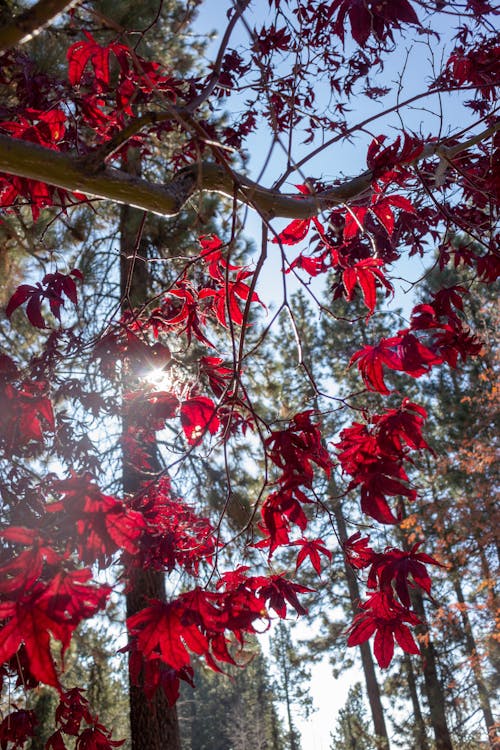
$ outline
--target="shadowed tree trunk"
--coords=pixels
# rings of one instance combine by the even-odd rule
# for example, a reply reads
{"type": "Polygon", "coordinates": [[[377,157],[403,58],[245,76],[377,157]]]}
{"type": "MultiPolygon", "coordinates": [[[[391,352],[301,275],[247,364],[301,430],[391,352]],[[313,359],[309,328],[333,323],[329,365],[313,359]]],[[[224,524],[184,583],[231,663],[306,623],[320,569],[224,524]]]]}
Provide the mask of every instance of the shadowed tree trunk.
{"type": "MultiPolygon", "coordinates": [[[[132,750],[181,750],[177,712],[176,707],[169,706],[163,690],[157,690],[151,701],[146,698],[142,684],[137,686],[130,683],[130,717],[132,750]]],[[[120,218],[120,287],[123,311],[129,309],[147,298],[147,290],[149,286],[148,266],[144,261],[131,258],[139,241],[143,212],[128,206],[122,206],[120,218]]],[[[164,601],[166,597],[164,573],[152,570],[134,569],[130,572],[128,590],[126,595],[127,617],[131,616],[146,606],[149,599],[158,599],[164,601]]],[[[154,440],[140,447],[147,452],[152,471],[145,474],[138,469],[130,452],[130,444],[125,440],[123,444],[123,488],[125,495],[130,497],[140,490],[141,486],[151,478],[152,474],[161,470],[156,446],[154,440]]],[[[123,421],[123,435],[127,436],[136,427],[126,416],[123,421]]]]}
{"type": "Polygon", "coordinates": [[[414,719],[415,734],[416,746],[417,750],[429,750],[429,744],[427,738],[424,719],[421,710],[414,670],[411,658],[409,654],[405,652],[403,657],[407,681],[411,700],[414,719]]]}
{"type": "Polygon", "coordinates": [[[419,643],[422,659],[422,664],[426,693],[429,705],[430,719],[435,738],[435,750],[454,750],[446,718],[446,710],[443,690],[438,676],[436,654],[433,643],[429,638],[429,630],[427,622],[423,599],[418,590],[414,589],[411,593],[413,608],[422,623],[415,628],[418,634],[424,636],[419,643]]]}

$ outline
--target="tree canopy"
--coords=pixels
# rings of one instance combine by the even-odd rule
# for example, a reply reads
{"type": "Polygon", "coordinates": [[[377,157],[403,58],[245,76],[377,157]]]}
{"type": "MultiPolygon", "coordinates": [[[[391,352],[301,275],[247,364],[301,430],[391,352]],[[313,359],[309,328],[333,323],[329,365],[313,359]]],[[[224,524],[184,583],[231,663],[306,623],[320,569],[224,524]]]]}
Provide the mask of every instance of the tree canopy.
{"type": "MultiPolygon", "coordinates": [[[[122,744],[102,722],[79,685],[68,686],[62,677],[65,657],[79,625],[126,598],[117,651],[129,658],[132,750],[179,750],[180,740],[176,709],[180,682],[193,683],[193,660],[218,673],[244,662],[245,645],[274,621],[304,615],[325,600],[321,578],[334,560],[346,577],[354,617],[346,632],[347,647],[365,646],[371,638],[378,667],[388,668],[396,652],[422,657],[425,680],[431,687],[434,651],[426,636],[425,600],[433,601],[432,574],[448,564],[455,540],[432,544],[414,518],[429,515],[415,469],[425,464],[432,479],[447,439],[431,440],[435,399],[419,400],[416,384],[447,376],[457,389],[469,362],[492,360],[468,300],[498,278],[498,35],[494,24],[500,12],[487,0],[392,0],[230,0],[219,13],[220,39],[206,47],[195,19],[211,2],[147,2],[141,10],[130,3],[39,1],[26,7],[13,0],[0,12],[0,223],[7,293],[0,357],[1,449],[0,682],[17,696],[0,722],[0,748],[22,748],[36,733],[37,716],[28,695],[40,685],[52,687],[59,700],[45,750],[109,750],[122,744]],[[406,282],[423,294],[403,316],[393,301],[407,261],[434,265],[433,285],[425,285],[426,272],[406,282]],[[321,358],[312,332],[318,321],[337,343],[330,369],[321,358]],[[342,155],[358,153],[351,174],[342,155]],[[308,387],[294,385],[297,370],[308,387]],[[258,221],[260,236],[247,237],[258,221]]],[[[436,750],[452,750],[444,715],[432,701],[436,750]]],[[[450,484],[443,495],[465,518],[467,501],[450,484]]],[[[496,541],[492,533],[481,547],[486,566],[496,541]]],[[[375,740],[378,750],[389,746],[382,721],[375,740]]],[[[476,650],[469,620],[463,622],[472,658],[476,650]]],[[[463,452],[445,457],[463,472],[463,452]]],[[[493,495],[496,481],[488,463],[486,474],[493,495]]],[[[485,712],[485,732],[496,732],[485,712]]],[[[488,500],[480,514],[493,512],[488,500]]]]}

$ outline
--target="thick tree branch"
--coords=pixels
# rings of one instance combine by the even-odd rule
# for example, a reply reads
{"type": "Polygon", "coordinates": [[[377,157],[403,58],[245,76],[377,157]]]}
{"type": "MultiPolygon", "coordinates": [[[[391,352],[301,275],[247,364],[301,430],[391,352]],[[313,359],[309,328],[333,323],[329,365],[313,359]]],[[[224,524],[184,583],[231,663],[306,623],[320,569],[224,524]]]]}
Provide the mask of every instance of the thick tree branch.
{"type": "MultiPolygon", "coordinates": [[[[261,186],[223,166],[210,162],[196,164],[180,171],[164,186],[134,177],[117,169],[107,168],[97,172],[89,170],[87,162],[83,159],[51,150],[32,143],[0,134],[0,171],[10,174],[39,181],[71,191],[130,205],[158,214],[168,216],[176,215],[189,198],[198,191],[217,192],[238,200],[257,209],[269,218],[275,217],[304,219],[312,217],[327,208],[358,197],[368,190],[373,179],[373,173],[369,170],[339,185],[310,197],[285,194],[261,186]]],[[[415,161],[437,155],[446,161],[484,140],[500,129],[500,122],[462,143],[447,147],[446,141],[427,145],[415,161]]]]}
{"type": "Polygon", "coordinates": [[[79,0],[39,0],[37,3],[22,13],[14,17],[11,22],[0,27],[0,52],[3,52],[27,41],[37,34],[51,21],[59,14],[70,9],[79,0]]]}

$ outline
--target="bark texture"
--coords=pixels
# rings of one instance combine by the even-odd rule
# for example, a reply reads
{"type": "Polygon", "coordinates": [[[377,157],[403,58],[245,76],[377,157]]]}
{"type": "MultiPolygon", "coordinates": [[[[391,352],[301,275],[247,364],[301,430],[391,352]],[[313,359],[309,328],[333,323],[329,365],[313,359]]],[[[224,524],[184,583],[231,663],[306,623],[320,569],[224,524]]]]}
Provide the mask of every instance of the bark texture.
{"type": "MultiPolygon", "coordinates": [[[[176,707],[169,706],[163,690],[158,690],[150,701],[146,696],[142,684],[134,685],[130,679],[129,684],[130,718],[132,750],[181,750],[178,719],[176,707]]],[[[142,213],[128,206],[123,206],[121,210],[120,227],[120,245],[121,253],[120,282],[123,310],[128,309],[136,305],[144,296],[149,284],[147,263],[140,261],[136,262],[134,250],[139,242],[142,223],[142,213]]],[[[146,607],[150,599],[166,600],[165,579],[163,572],[135,569],[130,572],[128,589],[126,597],[127,618],[146,607]]],[[[123,488],[125,496],[131,497],[139,491],[145,482],[151,481],[151,474],[143,475],[134,464],[133,458],[124,446],[123,453],[123,488]]],[[[160,466],[156,447],[154,440],[150,445],[148,458],[153,470],[160,471],[160,466]]],[[[135,425],[125,418],[123,424],[123,435],[134,429],[135,425]]]]}

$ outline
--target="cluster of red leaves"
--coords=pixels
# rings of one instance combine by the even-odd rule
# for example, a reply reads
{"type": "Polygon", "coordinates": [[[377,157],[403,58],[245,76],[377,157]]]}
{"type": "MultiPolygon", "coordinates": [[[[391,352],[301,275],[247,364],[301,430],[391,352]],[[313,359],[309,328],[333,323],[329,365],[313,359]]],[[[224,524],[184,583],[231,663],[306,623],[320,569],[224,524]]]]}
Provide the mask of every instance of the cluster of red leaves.
{"type": "Polygon", "coordinates": [[[451,85],[459,85],[468,84],[477,87],[482,96],[493,99],[496,97],[496,91],[499,84],[498,57],[500,53],[500,45],[483,44],[471,49],[465,49],[463,45],[457,47],[447,61],[446,71],[438,82],[446,81],[451,85]]]}
{"type": "MultiPolygon", "coordinates": [[[[340,275],[339,286],[348,302],[352,300],[357,284],[361,290],[370,317],[375,309],[378,287],[385,288],[387,296],[393,293],[393,287],[382,271],[386,263],[382,258],[370,256],[358,259],[352,251],[353,244],[357,244],[359,234],[372,234],[374,220],[390,241],[395,229],[396,219],[393,209],[397,208],[400,212],[414,214],[415,209],[408,199],[398,194],[387,195],[379,184],[374,182],[369,205],[352,206],[345,210],[334,212],[330,218],[337,214],[343,224],[341,241],[331,241],[322,223],[316,218],[292,221],[282,232],[273,239],[274,243],[293,246],[304,240],[312,225],[317,231],[319,239],[317,257],[309,257],[301,253],[290,265],[289,272],[294,268],[303,268],[310,276],[318,276],[333,267],[340,275]]],[[[407,176],[403,165],[416,156],[421,148],[421,144],[406,134],[404,145],[400,150],[400,139],[379,152],[385,137],[381,137],[371,144],[368,154],[368,163],[374,174],[374,179],[379,179],[386,183],[395,182],[402,185],[407,176]]],[[[306,185],[296,185],[302,194],[311,195],[311,189],[306,185]]]]}
{"type": "Polygon", "coordinates": [[[149,606],[128,618],[127,624],[131,635],[131,642],[127,648],[131,653],[131,668],[133,679],[138,681],[141,671],[145,677],[145,692],[150,696],[161,686],[172,704],[177,700],[180,680],[188,681],[192,680],[191,653],[201,656],[212,669],[220,672],[219,662],[236,664],[229,648],[230,642],[225,634],[229,632],[238,643],[243,644],[245,633],[254,633],[256,622],[269,619],[268,608],[273,609],[280,618],[286,617],[288,604],[299,614],[306,614],[296,595],[310,591],[307,587],[296,584],[281,575],[263,576],[247,576],[247,568],[241,567],[222,576],[215,591],[211,592],[198,587],[181,595],[171,602],[151,601],[149,606]]]}
{"type": "Polygon", "coordinates": [[[0,620],[3,624],[0,630],[0,660],[2,664],[9,661],[23,645],[29,662],[30,673],[38,681],[59,688],[59,680],[51,649],[51,635],[60,645],[61,659],[69,645],[72,634],[81,620],[90,618],[103,607],[110,592],[108,585],[95,586],[87,583],[93,576],[89,569],[72,569],[69,559],[55,553],[45,540],[36,538],[32,530],[19,527],[8,527],[2,534],[3,539],[15,544],[32,545],[11,561],[2,565],[0,569],[3,580],[0,590],[0,620]],[[33,563],[33,569],[27,570],[27,563],[33,563]],[[40,575],[36,575],[37,568],[42,568],[40,575]]]}
{"type": "Polygon", "coordinates": [[[87,700],[82,694],[82,690],[77,687],[60,693],[59,703],[56,709],[55,718],[58,729],[49,737],[45,746],[46,750],[67,750],[64,735],[76,739],[75,750],[112,750],[112,748],[121,746],[125,740],[115,741],[111,739],[111,733],[99,722],[99,718],[92,713],[87,700]],[[82,722],[86,725],[82,729],[82,722]]]}
{"type": "Polygon", "coordinates": [[[193,336],[206,346],[216,348],[202,329],[209,324],[226,328],[245,325],[248,314],[248,305],[255,302],[262,305],[257,294],[247,282],[253,275],[252,271],[245,267],[230,264],[225,257],[225,244],[216,236],[205,236],[200,238],[201,251],[198,257],[207,266],[208,278],[203,286],[197,287],[185,277],[179,280],[167,294],[163,305],[152,311],[148,324],[153,327],[156,335],[161,331],[172,332],[185,335],[189,344],[193,336]]]}
{"type": "MultiPolygon", "coordinates": [[[[72,474],[66,479],[49,481],[39,499],[36,514],[23,526],[9,526],[2,532],[5,545],[20,550],[0,565],[0,661],[12,664],[14,674],[25,661],[33,686],[42,681],[59,689],[61,701],[57,717],[58,727],[47,744],[48,750],[64,750],[64,735],[73,736],[80,750],[106,750],[118,745],[93,715],[79,692],[62,693],[52,643],[58,642],[61,664],[75,627],[103,607],[110,592],[109,586],[91,584],[91,566],[106,568],[120,559],[127,574],[135,567],[170,572],[176,568],[198,577],[201,565],[211,562],[219,542],[212,525],[173,495],[167,478],[152,484],[125,501],[102,492],[89,474],[72,474]]],[[[129,619],[131,670],[134,678],[144,677],[148,696],[161,687],[173,703],[177,698],[179,679],[191,680],[190,654],[202,655],[213,669],[220,669],[219,662],[235,662],[228,648],[227,632],[242,645],[245,632],[253,632],[255,621],[269,618],[268,608],[285,618],[288,604],[299,613],[306,612],[296,596],[308,590],[279,575],[251,577],[242,571],[224,576],[214,592],[196,588],[169,602],[153,602],[129,619]]],[[[194,390],[158,391],[148,384],[124,398],[124,413],[129,429],[123,443],[129,458],[138,449],[139,437],[151,442],[168,419],[178,419],[189,444],[197,444],[206,432],[217,433],[221,424],[214,401],[194,390]]],[[[167,334],[183,334],[189,345],[191,337],[182,315],[163,319],[145,312],[143,318],[126,317],[99,342],[94,355],[110,378],[115,375],[117,362],[136,380],[147,364],[168,369],[173,359],[168,346],[157,339],[167,334]],[[151,347],[144,335],[149,329],[156,340],[151,347]]],[[[208,270],[209,283],[198,296],[206,314],[220,325],[230,317],[230,325],[241,325],[244,317],[237,300],[248,304],[259,299],[245,282],[251,272],[227,262],[220,239],[203,237],[199,259],[208,270]]],[[[52,403],[37,380],[40,396],[27,402],[32,384],[23,381],[11,358],[2,357],[2,397],[6,402],[10,437],[21,432],[32,455],[34,442],[44,445],[45,431],[56,429],[52,403]]],[[[42,285],[19,287],[8,304],[9,315],[27,300],[27,318],[34,327],[44,325],[39,308],[45,298],[58,318],[63,293],[76,303],[73,278],[56,272],[45,277],[42,285]]],[[[296,434],[289,448],[277,434],[270,438],[269,451],[278,464],[294,453],[300,465],[289,474],[289,485],[312,480],[312,467],[305,454],[309,451],[314,462],[319,434],[305,414],[295,421],[296,434]]],[[[197,369],[216,397],[232,396],[230,386],[233,374],[220,357],[201,356],[197,369]]],[[[9,723],[9,741],[31,731],[27,715],[9,723]]],[[[147,446],[142,449],[143,468],[150,470],[147,446]]]]}
{"type": "Polygon", "coordinates": [[[216,534],[208,519],[200,516],[183,501],[173,496],[172,489],[168,478],[163,477],[149,489],[135,497],[132,502],[134,513],[140,515],[143,525],[137,537],[136,544],[137,549],[127,561],[128,565],[142,569],[153,568],[170,572],[176,568],[181,568],[191,575],[197,576],[202,562],[210,564],[217,547],[216,534]]]}
{"type": "Polygon", "coordinates": [[[22,750],[28,740],[34,736],[35,730],[38,722],[34,710],[19,709],[13,704],[13,711],[6,715],[0,723],[0,746],[1,750],[7,750],[10,743],[11,750],[22,750]]]}
{"type": "Polygon", "coordinates": [[[298,568],[308,556],[319,575],[320,570],[319,557],[320,553],[331,559],[331,554],[320,540],[308,540],[303,538],[295,541],[290,540],[291,525],[296,525],[303,533],[308,525],[307,517],[302,506],[314,502],[303,490],[312,488],[314,475],[314,465],[321,467],[328,476],[331,468],[331,460],[322,440],[318,425],[311,421],[313,411],[306,411],[298,414],[292,419],[286,429],[271,432],[265,443],[267,454],[274,465],[282,471],[274,483],[278,488],[265,499],[261,509],[262,519],[260,526],[265,538],[255,545],[260,548],[268,548],[270,558],[277,547],[290,544],[302,546],[296,562],[298,568]]]}
{"type": "Polygon", "coordinates": [[[0,407],[2,415],[3,429],[0,438],[0,447],[5,456],[20,455],[42,445],[44,438],[44,433],[53,431],[55,426],[54,415],[51,401],[48,395],[48,386],[45,382],[23,378],[11,358],[4,354],[0,354],[0,407]]]}
{"type": "Polygon", "coordinates": [[[375,346],[367,345],[352,356],[350,366],[356,363],[367,389],[387,395],[391,392],[384,381],[384,365],[390,369],[418,378],[427,373],[435,366],[447,362],[451,367],[456,368],[460,357],[464,362],[468,356],[478,356],[482,349],[482,343],[464,324],[452,307],[463,310],[462,295],[468,292],[464,287],[454,286],[435,293],[430,303],[416,306],[413,310],[409,328],[400,330],[396,336],[383,339],[375,346]]]}
{"type": "Polygon", "coordinates": [[[356,423],[342,431],[336,446],[339,461],[343,471],[353,477],[348,487],[348,491],[359,486],[361,490],[361,507],[363,512],[381,523],[388,524],[397,523],[399,519],[391,509],[387,498],[404,496],[411,501],[416,498],[416,491],[409,486],[409,479],[403,463],[410,460],[408,455],[411,450],[430,449],[422,435],[422,427],[427,415],[422,407],[404,399],[399,409],[389,409],[384,414],[372,416],[366,424],[356,423]]]}
{"type": "Polygon", "coordinates": [[[77,102],[85,121],[103,141],[107,140],[126,123],[127,118],[134,118],[139,105],[149,102],[153,94],[160,93],[167,96],[171,101],[175,100],[180,83],[162,69],[159,63],[146,60],[125,44],[115,41],[105,45],[100,45],[89,32],[84,31],[85,38],[72,45],[67,52],[69,82],[74,91],[84,90],[77,102]]]}
{"type": "Polygon", "coordinates": [[[361,46],[365,45],[371,34],[380,42],[393,41],[393,30],[400,29],[402,25],[409,24],[419,25],[419,21],[414,9],[408,0],[391,0],[391,2],[380,2],[372,0],[333,0],[330,4],[328,14],[332,21],[332,30],[344,43],[346,16],[349,20],[353,39],[361,46]]]}
{"type": "Polygon", "coordinates": [[[367,587],[375,591],[360,606],[349,631],[348,646],[360,645],[367,640],[375,633],[374,646],[374,653],[380,667],[384,668],[390,665],[394,650],[394,640],[407,653],[418,654],[419,650],[407,625],[418,625],[420,621],[411,609],[410,588],[418,587],[430,595],[431,583],[425,564],[442,565],[426,553],[417,552],[420,543],[415,544],[408,552],[388,547],[383,553],[377,553],[368,545],[369,537],[362,538],[359,531],[344,542],[344,553],[349,563],[357,569],[369,568],[367,587]]]}
{"type": "MultiPolygon", "coordinates": [[[[177,567],[195,576],[214,557],[219,540],[210,523],[175,496],[165,479],[124,500],[103,493],[88,475],[74,474],[61,481],[48,481],[22,526],[14,523],[3,530],[0,557],[0,679],[13,675],[27,688],[45,682],[60,691],[55,730],[46,750],[66,750],[65,734],[76,750],[109,750],[120,745],[99,722],[78,688],[63,692],[59,680],[60,667],[76,626],[104,607],[111,588],[92,582],[92,566],[109,567],[116,559],[129,573],[134,566],[168,572],[177,567]]],[[[170,368],[171,353],[161,336],[183,336],[189,346],[193,337],[211,353],[198,359],[196,384],[184,390],[161,391],[144,387],[125,398],[124,414],[129,425],[123,448],[142,470],[151,471],[148,449],[166,420],[177,419],[189,445],[196,446],[206,434],[229,433],[235,424],[245,427],[244,404],[236,400],[233,370],[214,354],[213,332],[247,325],[250,303],[259,303],[250,269],[230,264],[220,238],[204,237],[193,267],[207,269],[208,278],[199,284],[186,274],[167,292],[158,309],[127,316],[100,342],[95,355],[103,362],[103,373],[112,375],[117,362],[137,379],[145,363],[170,368]],[[202,392],[205,384],[218,403],[202,392]]],[[[132,677],[143,677],[148,697],[161,687],[172,703],[177,699],[179,679],[192,680],[191,653],[202,656],[213,670],[235,661],[229,642],[241,643],[271,611],[283,619],[289,607],[304,615],[298,595],[310,591],[282,575],[252,576],[243,567],[222,575],[214,591],[195,587],[169,602],[153,600],[128,620],[132,677]]],[[[87,153],[86,133],[92,136],[91,148],[107,142],[158,94],[174,102],[181,88],[186,100],[190,83],[173,80],[157,63],[146,60],[117,40],[104,46],[86,32],[68,51],[69,85],[43,97],[32,79],[29,106],[7,114],[0,128],[10,135],[56,151],[70,148],[87,153]]],[[[370,315],[375,309],[377,288],[393,291],[383,266],[396,257],[392,237],[410,236],[420,220],[417,236],[424,237],[435,214],[418,211],[403,195],[387,193],[389,184],[405,185],[412,160],[422,153],[422,141],[407,135],[387,146],[383,135],[370,145],[367,162],[374,179],[368,203],[332,212],[328,232],[318,219],[293,221],[276,240],[290,246],[304,240],[312,226],[318,234],[320,251],[316,258],[301,255],[291,264],[315,276],[333,267],[340,279],[336,291],[351,300],[359,286],[370,315]]],[[[341,468],[352,477],[349,488],[360,487],[362,510],[384,524],[398,521],[387,498],[415,496],[405,469],[411,451],[429,448],[421,433],[425,410],[405,399],[401,406],[344,429],[337,446],[341,468]]],[[[332,557],[322,539],[290,538],[292,525],[304,532],[309,522],[303,506],[310,503],[316,466],[329,473],[331,463],[311,411],[295,415],[286,429],[273,431],[264,446],[277,475],[273,491],[262,504],[261,543],[271,556],[279,545],[298,546],[297,569],[308,558],[317,573],[321,573],[321,556],[332,557]]],[[[362,643],[375,633],[375,653],[381,667],[390,664],[395,640],[406,652],[419,652],[407,625],[419,624],[410,608],[410,589],[415,586],[430,594],[430,579],[424,564],[439,564],[413,547],[409,552],[392,549],[377,554],[356,534],[343,545],[348,559],[355,568],[368,569],[369,598],[363,602],[350,630],[349,645],[362,643]]],[[[368,388],[388,395],[383,366],[418,378],[443,361],[456,368],[459,358],[480,353],[481,344],[462,323],[462,287],[437,292],[430,304],[415,307],[409,328],[353,355],[368,388]]],[[[380,46],[393,41],[393,30],[420,22],[410,1],[334,0],[325,6],[309,0],[295,10],[306,48],[314,51],[325,32],[344,41],[346,21],[358,46],[375,41],[373,50],[359,50],[351,59],[351,68],[369,69],[380,46]]],[[[36,458],[57,424],[46,380],[23,376],[9,357],[0,359],[0,401],[5,428],[0,445],[6,457],[24,455],[36,458]]],[[[40,284],[19,286],[6,308],[8,317],[25,302],[28,321],[37,328],[47,328],[41,309],[45,299],[58,321],[65,296],[76,305],[75,269],[70,274],[48,273],[40,284]]],[[[448,63],[448,86],[471,84],[491,98],[496,79],[494,52],[489,48],[457,48],[448,63]]],[[[35,221],[44,207],[84,199],[30,180],[0,175],[0,205],[7,208],[29,201],[35,221]]],[[[289,128],[291,99],[295,110],[309,110],[315,97],[311,85],[289,97],[289,81],[284,75],[266,99],[274,129],[289,128]]],[[[34,712],[15,708],[0,724],[0,748],[20,747],[34,731],[34,712]]],[[[262,57],[298,48],[288,29],[273,25],[255,34],[253,53],[262,57]]],[[[237,52],[228,51],[221,64],[218,90],[221,94],[252,68],[237,52]]],[[[251,108],[226,135],[236,143],[256,126],[256,112],[251,108]]],[[[494,275],[493,252],[477,260],[479,275],[489,281],[494,275]]],[[[452,209],[469,224],[483,197],[452,209]]],[[[335,56],[324,50],[323,58],[332,68],[332,88],[340,91],[335,56]]],[[[21,86],[21,75],[0,70],[0,82],[21,86]]],[[[177,125],[165,118],[153,125],[158,135],[177,125]]],[[[363,74],[353,72],[342,85],[345,95],[363,74]]],[[[466,166],[464,183],[478,172],[477,163],[466,166]]],[[[136,137],[129,142],[142,148],[145,141],[136,137]]],[[[312,194],[308,186],[297,186],[303,195],[312,194]]],[[[482,182],[486,195],[494,183],[482,182]]],[[[302,75],[297,64],[293,84],[302,75]]]]}
{"type": "MultiPolygon", "coordinates": [[[[184,83],[166,73],[158,63],[144,59],[128,46],[117,41],[101,46],[89,32],[83,32],[85,38],[70,46],[67,53],[68,63],[68,83],[63,92],[57,87],[44,86],[50,103],[43,101],[44,110],[29,106],[20,112],[14,111],[11,119],[5,118],[0,125],[0,129],[15,137],[58,151],[64,151],[76,141],[81,153],[88,150],[86,144],[80,141],[84,128],[74,129],[74,122],[82,121],[102,143],[106,142],[129,121],[137,116],[140,105],[147,103],[159,94],[174,102],[184,83]]],[[[71,193],[35,180],[0,174],[0,206],[7,208],[24,203],[30,205],[34,221],[39,218],[41,210],[52,205],[66,206],[86,200],[84,196],[76,192],[71,193]]],[[[19,60],[13,61],[5,57],[7,69],[13,68],[12,76],[4,74],[5,81],[10,86],[19,66],[19,60]]],[[[163,123],[155,129],[172,129],[172,123],[163,123]]],[[[142,139],[133,139],[134,144],[142,147],[142,139]]]]}
{"type": "MultiPolygon", "coordinates": [[[[0,129],[17,138],[28,141],[55,150],[63,150],[67,116],[63,110],[58,108],[52,108],[45,110],[26,109],[15,121],[6,120],[1,122],[0,129]]],[[[43,208],[58,203],[63,206],[84,200],[84,196],[77,193],[72,196],[66,191],[41,182],[9,175],[0,174],[0,206],[7,208],[19,203],[21,199],[30,205],[34,222],[38,219],[43,208]]]]}
{"type": "Polygon", "coordinates": [[[75,279],[83,280],[83,274],[77,269],[73,269],[68,275],[58,272],[46,274],[40,283],[35,286],[24,284],[20,285],[10,299],[5,312],[9,319],[15,310],[27,301],[26,312],[29,321],[33,326],[43,329],[47,327],[41,313],[41,307],[43,300],[48,300],[51,313],[60,321],[61,317],[61,309],[64,305],[63,293],[76,307],[77,303],[77,291],[75,279]]]}
{"type": "Polygon", "coordinates": [[[128,373],[142,381],[137,389],[124,395],[124,413],[130,426],[128,435],[129,453],[136,453],[135,463],[147,468],[147,457],[140,447],[148,440],[147,435],[164,428],[166,420],[178,419],[189,446],[199,444],[207,434],[214,435],[220,432],[226,436],[238,429],[245,431],[249,426],[248,407],[239,399],[235,399],[232,385],[235,375],[233,369],[225,365],[223,359],[208,353],[216,347],[209,339],[209,326],[215,331],[222,326],[229,328],[244,325],[252,303],[262,304],[252,288],[253,272],[244,267],[231,264],[226,258],[225,246],[217,236],[200,237],[201,253],[192,261],[199,266],[203,280],[198,287],[186,279],[186,273],[168,291],[161,305],[138,316],[127,315],[100,340],[95,349],[95,356],[101,363],[102,374],[109,379],[116,379],[116,362],[126,362],[128,373]],[[185,379],[174,377],[171,390],[158,390],[154,385],[146,386],[144,380],[152,370],[167,372],[176,365],[166,341],[185,339],[189,348],[194,338],[208,349],[207,354],[198,356],[197,367],[187,391],[185,379]],[[204,384],[211,395],[200,393],[204,384]],[[151,335],[156,342],[152,345],[147,341],[151,335]]]}

